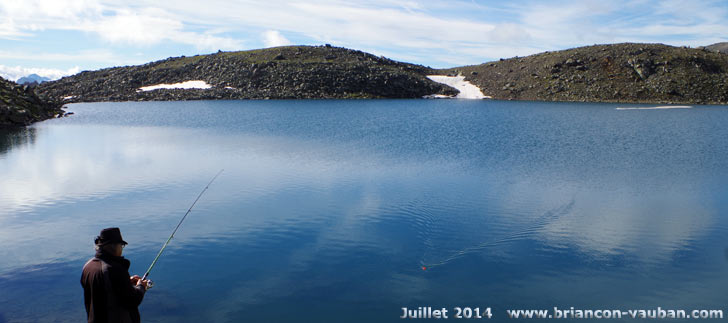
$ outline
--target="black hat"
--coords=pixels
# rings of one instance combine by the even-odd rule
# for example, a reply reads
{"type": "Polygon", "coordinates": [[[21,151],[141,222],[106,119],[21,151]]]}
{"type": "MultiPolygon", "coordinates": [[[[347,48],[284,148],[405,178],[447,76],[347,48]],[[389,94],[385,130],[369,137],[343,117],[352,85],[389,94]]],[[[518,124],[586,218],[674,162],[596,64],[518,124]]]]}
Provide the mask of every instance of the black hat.
{"type": "Polygon", "coordinates": [[[123,240],[120,232],[119,228],[113,227],[115,228],[106,228],[100,231],[100,235],[95,238],[95,244],[100,245],[104,245],[112,243],[120,243],[125,245],[129,243],[123,240]]]}

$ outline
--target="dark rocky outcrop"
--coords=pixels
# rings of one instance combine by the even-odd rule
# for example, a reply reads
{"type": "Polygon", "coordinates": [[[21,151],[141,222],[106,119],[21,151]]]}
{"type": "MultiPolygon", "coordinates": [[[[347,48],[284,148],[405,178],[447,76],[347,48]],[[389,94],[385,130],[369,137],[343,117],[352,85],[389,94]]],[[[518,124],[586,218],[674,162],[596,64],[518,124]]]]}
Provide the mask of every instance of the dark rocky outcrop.
{"type": "Polygon", "coordinates": [[[214,54],[172,58],[137,66],[118,67],[84,72],[55,81],[40,84],[37,91],[46,97],[56,99],[66,98],[64,102],[160,100],[236,99],[402,98],[417,98],[434,93],[455,94],[456,90],[429,80],[424,76],[433,73],[432,69],[423,66],[398,62],[359,51],[328,46],[288,46],[257,50],[234,52],[219,52],[214,54]],[[170,84],[199,79],[211,85],[211,89],[201,90],[165,89],[142,92],[137,90],[141,87],[164,83],[170,84]]]}
{"type": "Polygon", "coordinates": [[[728,55],[705,50],[656,44],[641,44],[625,43],[621,44],[590,46],[555,52],[547,52],[526,57],[505,59],[480,65],[441,70],[445,74],[463,74],[467,80],[480,87],[484,94],[499,99],[554,101],[627,102],[708,104],[728,104],[728,55]]]}
{"type": "Polygon", "coordinates": [[[0,78],[0,127],[24,126],[39,121],[59,116],[63,114],[60,103],[40,99],[33,90],[33,88],[26,85],[19,85],[13,82],[0,78]]]}

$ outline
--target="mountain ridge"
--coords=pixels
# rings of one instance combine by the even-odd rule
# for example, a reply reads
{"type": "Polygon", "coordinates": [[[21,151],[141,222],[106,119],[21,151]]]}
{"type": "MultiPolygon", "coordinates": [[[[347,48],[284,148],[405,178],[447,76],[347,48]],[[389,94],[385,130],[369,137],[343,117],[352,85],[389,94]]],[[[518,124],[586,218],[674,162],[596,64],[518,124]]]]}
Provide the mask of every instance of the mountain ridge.
{"type": "Polygon", "coordinates": [[[594,45],[553,52],[546,52],[525,57],[517,57],[476,65],[444,69],[440,72],[452,75],[463,74],[466,80],[481,88],[483,93],[496,99],[513,100],[600,102],[707,104],[728,104],[728,56],[705,49],[696,49],[685,47],[676,47],[660,44],[620,43],[622,44],[594,45]]]}
{"type": "Polygon", "coordinates": [[[141,65],[109,68],[95,71],[86,71],[59,80],[41,83],[37,88],[39,95],[55,100],[65,98],[67,102],[226,99],[337,99],[360,98],[418,98],[432,94],[455,95],[458,91],[448,86],[431,81],[425,76],[435,74],[463,75],[469,81],[480,88],[485,95],[504,100],[708,104],[728,104],[728,56],[710,50],[654,44],[622,43],[588,46],[507,59],[475,65],[438,69],[396,61],[355,50],[329,46],[288,46],[236,52],[218,52],[212,54],[170,58],[141,65]],[[176,83],[199,79],[211,85],[211,89],[168,89],[149,91],[138,91],[142,87],[165,83],[176,83]]]}
{"type": "Polygon", "coordinates": [[[66,98],[66,102],[221,99],[335,99],[358,98],[416,98],[435,93],[454,95],[457,91],[449,87],[429,80],[424,76],[435,71],[425,66],[399,62],[360,51],[326,45],[322,46],[287,46],[236,52],[219,52],[212,54],[170,58],[141,65],[109,68],[95,71],[87,71],[57,80],[40,84],[37,89],[45,97],[56,99],[66,98]],[[172,84],[193,80],[203,81],[212,86],[210,89],[164,89],[140,92],[140,88],[160,84],[172,84]]]}

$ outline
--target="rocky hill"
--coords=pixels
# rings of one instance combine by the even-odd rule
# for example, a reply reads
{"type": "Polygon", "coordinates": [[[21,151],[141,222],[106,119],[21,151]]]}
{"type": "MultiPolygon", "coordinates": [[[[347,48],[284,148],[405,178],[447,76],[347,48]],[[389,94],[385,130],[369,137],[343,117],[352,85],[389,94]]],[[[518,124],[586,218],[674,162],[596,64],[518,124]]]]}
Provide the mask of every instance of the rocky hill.
{"type": "Polygon", "coordinates": [[[547,52],[526,57],[517,57],[474,66],[467,66],[443,70],[440,73],[463,74],[467,80],[481,88],[484,94],[499,99],[555,101],[681,103],[698,104],[728,104],[728,55],[714,52],[707,49],[696,49],[655,44],[625,44],[598,45],[553,52],[547,52]]]}
{"type": "Polygon", "coordinates": [[[0,78],[0,127],[17,126],[23,126],[28,124],[62,115],[61,105],[56,102],[46,101],[41,99],[34,93],[33,88],[26,85],[19,85],[13,82],[0,78]]]}
{"type": "Polygon", "coordinates": [[[706,49],[711,51],[718,52],[725,54],[728,54],[728,42],[720,42],[722,43],[717,43],[712,45],[706,46],[705,47],[706,49]]]}
{"type": "Polygon", "coordinates": [[[456,90],[428,79],[424,76],[434,72],[428,67],[398,62],[359,51],[327,46],[290,46],[238,52],[219,52],[215,54],[172,58],[137,66],[119,67],[81,73],[55,81],[39,84],[37,91],[46,97],[56,99],[65,98],[65,102],[151,100],[232,99],[377,98],[417,98],[431,94],[455,94],[456,90]],[[159,84],[172,84],[193,80],[203,81],[212,86],[208,89],[162,89],[150,91],[139,91],[141,87],[159,84]]]}

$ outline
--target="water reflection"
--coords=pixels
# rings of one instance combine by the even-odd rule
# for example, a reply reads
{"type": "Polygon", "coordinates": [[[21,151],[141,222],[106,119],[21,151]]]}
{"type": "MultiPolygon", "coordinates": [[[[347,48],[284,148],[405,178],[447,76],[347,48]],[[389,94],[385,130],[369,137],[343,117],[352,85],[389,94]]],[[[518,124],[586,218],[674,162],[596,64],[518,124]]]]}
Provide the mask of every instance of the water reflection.
{"type": "Polygon", "coordinates": [[[13,127],[9,128],[0,128],[0,158],[15,147],[22,147],[34,144],[36,139],[36,135],[37,129],[33,127],[13,127]]]}
{"type": "MultiPolygon", "coordinates": [[[[0,243],[8,247],[2,252],[2,256],[12,256],[16,261],[0,265],[0,273],[18,267],[73,257],[81,247],[86,246],[100,226],[119,224],[120,218],[127,227],[145,226],[144,233],[129,232],[129,238],[144,244],[156,244],[162,238],[213,173],[223,167],[227,170],[206,196],[207,205],[238,203],[259,199],[272,199],[266,210],[255,212],[247,210],[235,215],[222,210],[222,215],[196,224],[196,229],[189,238],[225,235],[243,228],[269,227],[272,223],[287,229],[290,222],[311,221],[328,214],[300,214],[307,204],[316,209],[321,199],[347,201],[342,194],[333,195],[333,191],[354,183],[371,183],[383,178],[400,178],[404,181],[432,169],[428,164],[402,164],[380,159],[375,155],[352,153],[335,146],[322,146],[314,142],[289,138],[254,136],[232,137],[185,129],[128,128],[113,126],[72,126],[45,129],[37,145],[29,146],[26,153],[9,156],[4,162],[5,170],[0,186],[0,200],[5,208],[0,214],[0,243]],[[33,237],[38,231],[58,235],[57,244],[51,249],[40,250],[32,255],[23,255],[22,250],[40,247],[44,242],[33,237]],[[297,200],[294,210],[284,206],[276,213],[275,200],[285,198],[288,204],[297,200]],[[307,198],[295,198],[286,192],[308,191],[307,198]],[[60,138],[67,144],[60,146],[51,143],[60,138]],[[370,165],[390,165],[380,169],[370,165]],[[83,233],[67,235],[67,231],[83,233]]],[[[374,208],[374,196],[362,208],[341,219],[358,216],[369,207],[374,208]]],[[[350,234],[351,227],[344,223],[342,228],[329,232],[344,236],[350,234]]],[[[238,204],[232,204],[231,209],[239,209],[238,204]]],[[[200,213],[207,207],[199,204],[200,213]]],[[[379,194],[372,186],[369,191],[379,194]]],[[[447,165],[438,165],[443,171],[447,165]]]]}
{"type": "Polygon", "coordinates": [[[714,227],[718,212],[702,203],[703,197],[676,195],[668,195],[662,192],[661,196],[641,196],[637,197],[619,194],[606,198],[602,195],[598,196],[583,196],[573,214],[557,219],[547,225],[544,233],[544,239],[553,244],[567,243],[588,255],[595,257],[603,256],[607,257],[622,254],[632,255],[643,261],[658,264],[668,261],[677,252],[692,247],[694,242],[700,240],[714,227]]]}
{"type": "Polygon", "coordinates": [[[52,120],[27,134],[0,141],[12,143],[0,160],[0,259],[13,259],[0,264],[0,289],[13,291],[0,296],[0,316],[9,321],[76,321],[83,315],[77,276],[84,261],[93,254],[92,240],[101,227],[120,226],[129,245],[125,252],[132,260],[132,272],[142,273],[196,195],[219,169],[225,169],[187,219],[151,276],[158,283],[143,303],[142,315],[152,321],[335,321],[343,316],[355,321],[397,321],[399,307],[426,304],[461,305],[465,302],[491,304],[494,308],[571,306],[671,304],[707,308],[725,298],[701,289],[726,283],[724,253],[728,260],[725,186],[728,146],[724,140],[727,115],[697,108],[686,111],[661,111],[659,119],[630,115],[629,119],[609,105],[590,107],[498,102],[432,102],[412,101],[360,102],[223,102],[78,105],[74,118],[52,120]],[[35,296],[38,291],[20,282],[25,278],[43,285],[49,298],[35,296]],[[48,311],[32,311],[44,302],[51,304],[48,311]],[[623,290],[640,289],[628,295],[623,290]]]}

